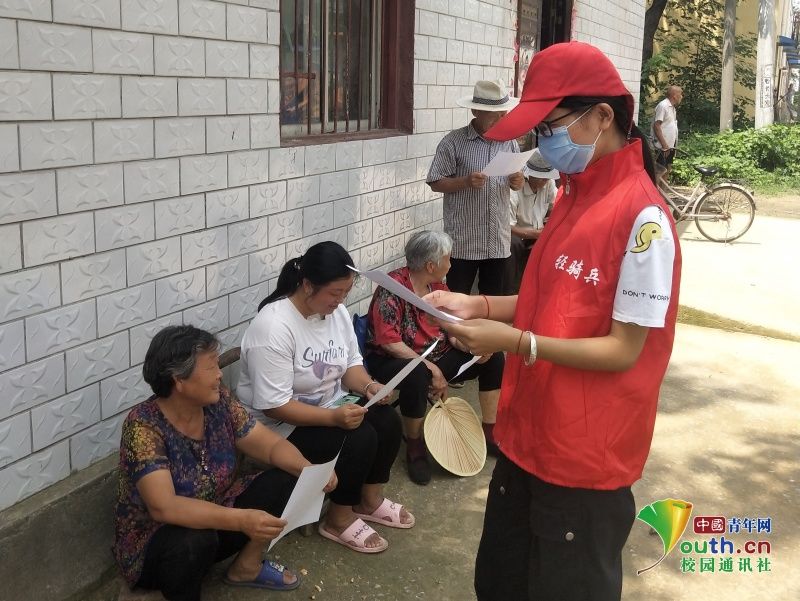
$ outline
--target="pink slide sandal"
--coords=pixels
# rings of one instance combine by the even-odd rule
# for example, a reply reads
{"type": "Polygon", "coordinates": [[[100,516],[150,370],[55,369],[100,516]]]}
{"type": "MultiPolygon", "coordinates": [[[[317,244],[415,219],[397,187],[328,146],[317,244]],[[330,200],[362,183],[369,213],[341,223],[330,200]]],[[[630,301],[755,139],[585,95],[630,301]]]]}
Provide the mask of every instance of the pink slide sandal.
{"type": "Polygon", "coordinates": [[[354,513],[361,519],[367,521],[381,524],[388,527],[406,529],[413,527],[415,524],[415,519],[413,515],[408,513],[412,521],[405,523],[401,522],[400,514],[403,506],[384,497],[384,499],[380,506],[371,514],[354,513]]]}
{"type": "Polygon", "coordinates": [[[364,553],[378,553],[384,551],[388,548],[388,541],[380,536],[381,545],[374,547],[367,547],[365,544],[366,539],[373,534],[378,533],[361,519],[356,519],[353,523],[338,536],[326,530],[324,526],[324,522],[320,522],[318,529],[319,534],[325,538],[329,539],[357,552],[364,553]]]}

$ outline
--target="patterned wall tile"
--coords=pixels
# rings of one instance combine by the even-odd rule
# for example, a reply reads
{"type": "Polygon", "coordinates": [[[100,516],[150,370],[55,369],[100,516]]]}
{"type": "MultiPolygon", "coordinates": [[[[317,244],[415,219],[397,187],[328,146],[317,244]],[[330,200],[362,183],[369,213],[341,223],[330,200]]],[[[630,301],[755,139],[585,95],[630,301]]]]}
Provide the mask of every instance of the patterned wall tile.
{"type": "Polygon", "coordinates": [[[280,146],[280,134],[279,115],[250,115],[250,140],[252,148],[263,148],[276,147],[280,146]]]}
{"type": "Polygon", "coordinates": [[[58,266],[48,266],[43,268],[22,271],[0,277],[0,322],[8,321],[57,307],[60,303],[60,284],[58,266]]]}
{"type": "Polygon", "coordinates": [[[249,283],[248,274],[248,256],[239,256],[239,257],[211,265],[206,268],[207,294],[208,298],[214,298],[231,293],[237,290],[247,287],[249,283]]]}
{"type": "Polygon", "coordinates": [[[121,332],[116,334],[67,351],[66,358],[67,390],[71,392],[78,389],[124,370],[130,366],[128,332],[121,332]]]}
{"type": "Polygon", "coordinates": [[[144,159],[152,158],[154,153],[153,138],[153,120],[112,120],[95,122],[94,132],[96,163],[103,163],[144,159]]]}
{"type": "Polygon", "coordinates": [[[78,345],[93,340],[96,336],[95,302],[91,300],[27,318],[25,322],[25,337],[27,349],[27,357],[29,361],[37,359],[78,345]]]}
{"type": "Polygon", "coordinates": [[[394,213],[395,217],[395,232],[402,233],[412,230],[414,225],[413,209],[408,208],[394,213]]]}
{"type": "Polygon", "coordinates": [[[228,114],[240,114],[263,113],[269,112],[268,101],[268,85],[266,81],[255,79],[227,79],[227,110],[228,114]]]}
{"type": "Polygon", "coordinates": [[[34,450],[39,450],[67,437],[100,421],[99,384],[94,384],[88,387],[46,403],[35,408],[31,412],[34,450]]]}
{"type": "Polygon", "coordinates": [[[303,229],[303,214],[301,209],[291,211],[269,216],[269,240],[272,246],[292,241],[302,237],[303,229]]]}
{"type": "Polygon", "coordinates": [[[145,34],[121,32],[96,29],[92,31],[94,71],[101,73],[113,73],[146,75],[154,73],[154,55],[153,36],[145,34]]]}
{"type": "Polygon", "coordinates": [[[201,77],[205,75],[205,62],[204,41],[185,38],[155,36],[154,44],[155,60],[155,75],[194,77],[201,77]]]}
{"type": "Polygon", "coordinates": [[[386,156],[385,158],[387,162],[392,162],[407,159],[407,142],[408,138],[405,136],[397,136],[397,137],[386,138],[386,156]]]}
{"type": "Polygon", "coordinates": [[[403,186],[398,186],[396,187],[390,188],[384,191],[384,208],[387,213],[402,209],[406,206],[406,193],[403,186]]]}
{"type": "MultiPolygon", "coordinates": [[[[0,18],[0,68],[9,69],[19,69],[19,58],[16,22],[12,20],[0,18]]],[[[4,0],[7,2],[11,0],[4,0]]]]}
{"type": "Polygon", "coordinates": [[[181,35],[202,37],[202,38],[225,39],[226,34],[225,27],[226,18],[225,13],[225,4],[203,0],[179,0],[179,30],[181,35]]]}
{"type": "Polygon", "coordinates": [[[205,214],[204,197],[201,193],[196,195],[184,196],[155,202],[156,236],[161,238],[178,235],[205,228],[205,214]]]}
{"type": "Polygon", "coordinates": [[[360,210],[359,214],[361,219],[369,219],[381,215],[385,213],[385,195],[383,191],[366,194],[359,197],[360,206],[360,210]]]}
{"type": "Polygon", "coordinates": [[[4,467],[9,464],[31,453],[31,416],[27,413],[21,413],[11,418],[0,422],[0,468],[4,467]]]}
{"type": "Polygon", "coordinates": [[[26,266],[32,266],[55,261],[62,260],[94,252],[94,236],[92,215],[88,212],[71,215],[46,219],[23,223],[23,251],[26,266]]]}
{"type": "Polygon", "coordinates": [[[277,148],[270,150],[270,163],[269,170],[272,180],[280,180],[304,175],[304,147],[291,147],[289,148],[277,148]]]}
{"type": "Polygon", "coordinates": [[[0,224],[14,222],[48,216],[56,214],[55,176],[53,171],[3,175],[0,176],[0,224]]]}
{"type": "Polygon", "coordinates": [[[97,302],[98,336],[102,337],[155,319],[156,315],[155,300],[155,285],[152,281],[139,286],[125,289],[115,293],[98,297],[97,302]]]}
{"type": "Polygon", "coordinates": [[[307,146],[305,150],[306,157],[305,164],[306,175],[311,175],[331,172],[335,171],[336,163],[335,145],[330,144],[325,145],[307,146]]]}
{"type": "Polygon", "coordinates": [[[64,356],[60,354],[38,362],[31,363],[23,367],[0,374],[0,388],[5,392],[0,402],[0,420],[31,408],[36,405],[65,394],[64,356]]]}
{"type": "Polygon", "coordinates": [[[156,281],[156,295],[157,313],[158,317],[201,303],[205,300],[205,270],[200,268],[156,281]]]}
{"type": "Polygon", "coordinates": [[[209,77],[248,77],[249,71],[248,64],[248,46],[246,43],[230,42],[219,42],[210,40],[206,42],[206,75],[209,77]]]}
{"type": "Polygon", "coordinates": [[[362,269],[374,269],[379,267],[384,263],[383,242],[378,241],[361,249],[359,265],[362,269]]]}
{"type": "Polygon", "coordinates": [[[228,154],[228,185],[235,186],[254,184],[265,182],[269,179],[268,168],[269,163],[267,150],[253,150],[249,151],[232,153],[228,154]]]}
{"type": "Polygon", "coordinates": [[[321,186],[321,202],[327,202],[344,198],[348,196],[349,192],[349,172],[345,171],[324,174],[320,176],[321,186]]]}
{"type": "Polygon", "coordinates": [[[250,187],[250,217],[258,217],[278,213],[286,210],[287,198],[287,186],[285,181],[254,185],[250,187]]]}
{"type": "Polygon", "coordinates": [[[52,100],[49,74],[37,73],[22,73],[0,72],[0,120],[4,121],[25,120],[48,120],[52,118],[52,100]]]}
{"type": "Polygon", "coordinates": [[[220,261],[228,258],[227,252],[228,248],[227,227],[219,227],[212,229],[207,229],[200,232],[185,235],[181,237],[182,255],[182,269],[191,269],[220,261]]]}
{"type": "Polygon", "coordinates": [[[178,0],[121,0],[122,28],[126,30],[168,34],[178,34],[178,0]]]}
{"type": "Polygon", "coordinates": [[[258,306],[263,299],[270,294],[270,287],[268,282],[264,282],[254,286],[249,287],[231,294],[229,298],[229,307],[230,313],[229,320],[230,324],[238,324],[249,321],[256,315],[258,306]]]}
{"type": "Polygon", "coordinates": [[[78,27],[35,23],[21,20],[18,24],[20,44],[20,67],[24,69],[91,72],[92,68],[91,30],[78,27]]]}
{"type": "Polygon", "coordinates": [[[302,207],[318,204],[320,201],[320,176],[311,176],[289,180],[287,184],[287,209],[291,210],[302,207]]]}
{"type": "Polygon", "coordinates": [[[206,194],[206,211],[207,227],[214,227],[247,219],[249,215],[249,189],[246,187],[230,188],[216,192],[210,192],[206,194]]]}
{"type": "Polygon", "coordinates": [[[23,321],[18,321],[0,325],[0,371],[7,370],[18,366],[24,363],[26,354],[24,333],[25,329],[23,321]]]}
{"type": "Polygon", "coordinates": [[[366,140],[363,143],[363,165],[366,166],[381,164],[386,162],[387,142],[387,138],[380,139],[366,140]]]}
{"type": "Polygon", "coordinates": [[[119,415],[109,420],[103,421],[72,437],[70,441],[71,465],[73,470],[81,470],[102,459],[112,454],[118,454],[122,428],[126,415],[119,415]]]}
{"type": "Polygon", "coordinates": [[[44,124],[20,123],[21,166],[23,170],[34,169],[45,169],[54,167],[79,165],[92,163],[92,141],[91,134],[92,124],[88,122],[51,122],[44,124]]]}
{"type": "Polygon", "coordinates": [[[127,275],[128,285],[131,286],[179,272],[181,268],[181,257],[180,240],[177,236],[154,242],[131,247],[126,250],[127,260],[127,275]]]}
{"type": "Polygon", "coordinates": [[[128,163],[124,164],[125,178],[125,203],[133,203],[170,197],[179,195],[180,191],[179,174],[179,163],[177,159],[162,160],[128,163]]]}
{"type": "Polygon", "coordinates": [[[0,173],[15,171],[19,169],[18,137],[17,124],[0,124],[0,173]]]}
{"type": "Polygon", "coordinates": [[[404,247],[405,245],[405,237],[401,234],[384,240],[384,260],[391,261],[404,257],[405,253],[404,247]]]}
{"type": "Polygon", "coordinates": [[[145,242],[155,239],[155,231],[154,212],[152,203],[116,207],[95,212],[96,244],[98,252],[145,242]]]}
{"type": "Polygon", "coordinates": [[[277,46],[256,44],[250,44],[250,78],[278,79],[279,75],[279,50],[277,46]]]}
{"type": "Polygon", "coordinates": [[[126,264],[125,259],[125,251],[119,250],[111,252],[93,255],[89,257],[65,262],[61,264],[63,302],[66,304],[111,292],[125,287],[126,264]]]}
{"type": "Polygon", "coordinates": [[[352,142],[343,142],[337,143],[335,151],[336,155],[336,169],[341,170],[357,168],[362,166],[363,141],[354,141],[352,142]]]}
{"type": "Polygon", "coordinates": [[[393,236],[395,232],[394,229],[395,222],[394,215],[388,214],[373,219],[374,238],[376,241],[380,240],[384,240],[393,236]]]}
{"type": "Polygon", "coordinates": [[[148,384],[144,381],[141,366],[137,366],[103,380],[100,384],[101,417],[106,420],[122,412],[127,410],[149,398],[153,393],[148,384]]]}
{"type": "Polygon", "coordinates": [[[334,203],[332,202],[316,206],[303,208],[303,235],[306,236],[317,234],[329,229],[334,220],[334,203]]]}
{"type": "Polygon", "coordinates": [[[253,285],[277,277],[286,261],[286,250],[284,245],[279,245],[249,255],[250,284],[253,285]]]}
{"type": "Polygon", "coordinates": [[[14,225],[0,226],[0,273],[5,273],[22,268],[21,238],[19,225],[15,224],[14,225]]]}
{"type": "Polygon", "coordinates": [[[56,119],[121,118],[120,81],[119,76],[97,75],[73,75],[53,73],[53,82],[54,114],[56,119]]]}
{"type": "Polygon", "coordinates": [[[123,170],[120,164],[98,166],[58,169],[57,174],[58,208],[60,213],[67,213],[104,208],[123,204],[123,170]]]}
{"type": "Polygon", "coordinates": [[[253,42],[267,42],[267,15],[266,11],[258,8],[252,8],[228,5],[227,10],[227,39],[238,40],[253,42]]]}
{"type": "Polygon", "coordinates": [[[120,28],[120,5],[119,0],[53,0],[53,20],[57,22],[100,27],[115,28],[120,28]]]}
{"type": "MultiPolygon", "coordinates": [[[[154,335],[159,331],[165,327],[175,325],[182,325],[182,314],[178,312],[145,324],[131,328],[130,333],[131,355],[131,365],[141,364],[144,360],[146,352],[154,335]]],[[[137,367],[139,373],[141,373],[141,367],[137,367]]]]}
{"type": "Polygon", "coordinates": [[[269,233],[271,228],[269,220],[272,216],[236,223],[228,226],[229,253],[231,257],[252,252],[269,247],[269,233]]]}
{"type": "Polygon", "coordinates": [[[375,168],[370,166],[371,167],[358,168],[347,171],[349,178],[349,195],[354,195],[363,194],[374,190],[374,178],[375,168]]]}
{"type": "Polygon", "coordinates": [[[227,174],[227,155],[223,154],[207,155],[197,157],[181,157],[180,162],[181,184],[181,193],[186,194],[222,189],[228,187],[227,174]]]}
{"type": "Polygon", "coordinates": [[[184,324],[189,324],[212,333],[216,333],[228,327],[228,297],[222,297],[211,302],[205,303],[184,311],[183,316],[184,324]]]}
{"type": "Polygon", "coordinates": [[[34,454],[0,471],[0,509],[7,508],[41,490],[68,476],[70,472],[69,453],[69,442],[65,441],[39,453],[34,454]]]}
{"type": "Polygon", "coordinates": [[[205,120],[201,118],[179,118],[177,119],[159,119],[155,121],[155,154],[157,158],[178,156],[204,153],[206,148],[205,129],[205,120]]]}
{"type": "Polygon", "coordinates": [[[240,117],[223,117],[209,118],[206,120],[207,142],[207,152],[211,153],[250,149],[250,125],[248,116],[242,116],[240,117]]]}
{"type": "Polygon", "coordinates": [[[372,224],[370,220],[365,220],[348,226],[348,239],[347,250],[354,250],[368,244],[372,243],[372,224]]]}
{"type": "Polygon", "coordinates": [[[351,197],[335,201],[334,214],[334,223],[335,227],[342,227],[354,223],[360,219],[360,206],[359,197],[351,197]]]}
{"type": "Polygon", "coordinates": [[[123,116],[127,118],[150,117],[168,117],[177,115],[177,82],[176,78],[154,77],[122,77],[122,98],[123,116]]]}

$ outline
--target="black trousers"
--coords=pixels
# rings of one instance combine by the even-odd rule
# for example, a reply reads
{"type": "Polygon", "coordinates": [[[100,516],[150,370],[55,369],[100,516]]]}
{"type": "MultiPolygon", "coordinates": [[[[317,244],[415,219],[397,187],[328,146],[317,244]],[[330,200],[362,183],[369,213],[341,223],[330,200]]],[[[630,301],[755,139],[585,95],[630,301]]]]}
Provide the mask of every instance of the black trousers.
{"type": "Polygon", "coordinates": [[[447,287],[452,291],[467,294],[471,293],[476,275],[478,275],[478,289],[480,294],[491,295],[503,295],[507,259],[466,260],[452,258],[451,267],[446,278],[447,287]]]}
{"type": "MultiPolygon", "coordinates": [[[[136,586],[147,589],[160,590],[163,596],[170,601],[199,601],[201,597],[201,583],[213,564],[229,557],[240,551],[250,539],[242,532],[208,529],[195,529],[172,525],[164,525],[156,531],[147,547],[143,570],[136,586]]],[[[271,469],[260,474],[241,495],[236,498],[234,507],[259,509],[280,517],[297,480],[291,475],[278,469],[271,469]]]]}
{"type": "MultiPolygon", "coordinates": [[[[432,373],[424,363],[420,363],[398,386],[400,412],[406,418],[421,418],[425,416],[428,403],[428,390],[432,381],[432,373]]],[[[493,354],[487,362],[473,365],[453,381],[460,382],[478,378],[480,391],[496,390],[500,388],[504,366],[504,354],[499,352],[493,354]]],[[[374,353],[369,356],[371,374],[380,381],[387,382],[406,366],[412,359],[400,359],[374,353]]],[[[454,348],[445,353],[435,364],[442,372],[445,378],[449,380],[454,377],[461,365],[470,360],[473,356],[454,348]]]]}
{"type": "Polygon", "coordinates": [[[511,256],[506,260],[505,295],[516,295],[519,291],[522,277],[532,248],[535,241],[520,238],[512,234],[511,239],[511,256]]]}
{"type": "Polygon", "coordinates": [[[482,536],[476,561],[475,586],[478,601],[620,601],[622,585],[622,566],[621,553],[635,518],[635,506],[630,486],[609,491],[562,487],[547,483],[529,474],[501,455],[498,459],[490,484],[482,536]]]}
{"type": "Polygon", "coordinates": [[[361,489],[364,484],[388,483],[390,476],[390,471],[399,450],[402,433],[400,418],[391,406],[377,404],[370,407],[358,429],[348,430],[335,427],[313,426],[299,426],[287,437],[310,462],[317,464],[329,461],[342,449],[335,467],[338,480],[337,488],[328,496],[332,502],[341,505],[355,505],[361,502],[361,489]]]}

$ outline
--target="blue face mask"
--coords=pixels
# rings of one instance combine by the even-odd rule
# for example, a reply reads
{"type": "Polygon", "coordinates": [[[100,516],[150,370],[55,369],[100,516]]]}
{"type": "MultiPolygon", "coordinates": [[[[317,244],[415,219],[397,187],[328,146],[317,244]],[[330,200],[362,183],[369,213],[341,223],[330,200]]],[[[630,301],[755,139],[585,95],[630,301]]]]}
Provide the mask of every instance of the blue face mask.
{"type": "Polygon", "coordinates": [[[568,129],[590,111],[591,107],[566,126],[552,128],[552,135],[548,137],[538,136],[538,147],[542,156],[550,165],[561,173],[570,174],[575,174],[583,172],[590,162],[595,150],[596,143],[602,133],[601,129],[593,144],[577,144],[573,142],[569,134],[568,129]]]}

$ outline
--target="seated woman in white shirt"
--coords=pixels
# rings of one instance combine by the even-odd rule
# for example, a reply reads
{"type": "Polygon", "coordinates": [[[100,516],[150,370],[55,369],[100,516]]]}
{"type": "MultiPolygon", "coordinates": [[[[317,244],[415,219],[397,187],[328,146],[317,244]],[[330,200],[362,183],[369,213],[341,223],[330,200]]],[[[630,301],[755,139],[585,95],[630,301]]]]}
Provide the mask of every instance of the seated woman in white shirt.
{"type": "Polygon", "coordinates": [[[281,271],[275,291],[260,304],[258,314],[249,325],[241,345],[242,376],[237,391],[240,400],[264,423],[288,439],[314,464],[329,461],[340,452],[336,465],[339,485],[330,495],[330,509],[318,528],[321,535],[359,552],[376,553],[386,549],[389,543],[364,521],[395,528],[411,528],[415,518],[403,506],[383,497],[383,489],[400,446],[401,421],[387,399],[365,410],[348,392],[363,394],[362,405],[380,389],[380,384],[371,379],[364,367],[348,311],[342,304],[354,283],[353,260],[339,244],[325,241],[314,245],[303,256],[289,260],[281,271]]]}

